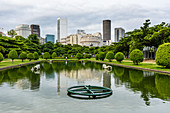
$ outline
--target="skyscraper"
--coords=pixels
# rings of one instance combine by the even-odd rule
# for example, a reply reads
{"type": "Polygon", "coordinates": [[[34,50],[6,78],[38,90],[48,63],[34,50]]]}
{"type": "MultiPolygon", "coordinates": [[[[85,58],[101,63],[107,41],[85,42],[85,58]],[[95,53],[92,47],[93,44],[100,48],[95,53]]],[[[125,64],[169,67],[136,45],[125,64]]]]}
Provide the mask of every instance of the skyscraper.
{"type": "Polygon", "coordinates": [[[125,30],[124,29],[120,27],[121,28],[115,28],[115,35],[114,40],[115,42],[119,42],[120,39],[124,37],[125,33],[125,30]]]}
{"type": "Polygon", "coordinates": [[[103,20],[103,41],[111,40],[111,20],[103,20]]]}
{"type": "Polygon", "coordinates": [[[40,26],[38,25],[31,24],[33,25],[30,26],[31,30],[31,34],[36,34],[40,39],[40,26]]]}
{"type": "Polygon", "coordinates": [[[31,34],[31,30],[29,26],[30,25],[24,24],[22,24],[18,26],[15,28],[15,30],[18,36],[19,35],[23,37],[26,38],[31,34]]]}
{"type": "Polygon", "coordinates": [[[55,35],[50,34],[46,34],[45,40],[45,44],[46,43],[50,41],[54,44],[55,42],[54,38],[55,40],[55,35]]]}
{"type": "Polygon", "coordinates": [[[57,30],[58,42],[62,41],[61,40],[61,38],[63,38],[67,37],[67,25],[68,27],[67,23],[67,19],[65,18],[58,18],[57,21],[57,30]]]}

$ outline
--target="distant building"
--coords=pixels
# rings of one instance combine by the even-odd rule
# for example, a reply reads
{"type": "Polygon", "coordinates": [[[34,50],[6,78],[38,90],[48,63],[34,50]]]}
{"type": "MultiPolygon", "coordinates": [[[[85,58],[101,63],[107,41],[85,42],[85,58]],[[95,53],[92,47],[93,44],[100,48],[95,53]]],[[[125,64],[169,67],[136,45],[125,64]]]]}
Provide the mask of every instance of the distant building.
{"type": "Polygon", "coordinates": [[[125,30],[124,29],[120,27],[121,28],[117,28],[113,29],[115,30],[115,35],[114,40],[115,42],[119,42],[119,40],[125,36],[125,30]]]}
{"type": "Polygon", "coordinates": [[[55,42],[55,35],[50,34],[46,34],[45,40],[45,44],[46,43],[50,41],[54,44],[55,42]]]}
{"type": "Polygon", "coordinates": [[[82,30],[78,29],[77,32],[79,34],[85,34],[85,30],[82,30]]]}
{"type": "Polygon", "coordinates": [[[40,43],[43,44],[45,43],[45,39],[41,37],[38,39],[40,39],[40,43]]]}
{"type": "Polygon", "coordinates": [[[111,40],[111,20],[103,20],[103,41],[111,40]]]}
{"type": "Polygon", "coordinates": [[[57,35],[58,39],[57,39],[59,43],[63,37],[64,38],[68,36],[67,33],[67,27],[68,27],[67,23],[67,19],[62,18],[58,18],[57,21],[57,35]]]}
{"type": "Polygon", "coordinates": [[[4,32],[4,28],[0,28],[0,33],[2,36],[6,36],[6,34],[4,32]]]}
{"type": "Polygon", "coordinates": [[[29,26],[30,25],[24,24],[22,24],[20,25],[15,28],[15,32],[18,33],[16,34],[25,38],[29,38],[27,37],[31,34],[31,30],[29,26]]]}
{"type": "Polygon", "coordinates": [[[102,46],[102,40],[103,42],[101,33],[89,34],[81,33],[77,33],[79,34],[73,34],[64,38],[61,39],[61,44],[65,45],[72,44],[70,45],[77,44],[83,46],[90,46],[88,47],[97,46],[102,46]]]}
{"type": "Polygon", "coordinates": [[[40,39],[40,26],[38,25],[31,24],[33,25],[30,26],[31,30],[31,34],[36,34],[40,39]]]}

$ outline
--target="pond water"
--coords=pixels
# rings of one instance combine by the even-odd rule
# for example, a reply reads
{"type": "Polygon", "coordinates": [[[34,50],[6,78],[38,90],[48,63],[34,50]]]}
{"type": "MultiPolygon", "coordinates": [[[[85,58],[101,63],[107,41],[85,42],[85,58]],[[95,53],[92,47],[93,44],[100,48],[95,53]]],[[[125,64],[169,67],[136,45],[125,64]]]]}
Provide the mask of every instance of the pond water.
{"type": "Polygon", "coordinates": [[[2,71],[0,71],[0,113],[76,113],[74,112],[81,113],[135,113],[170,113],[170,76],[158,74],[151,72],[144,71],[124,68],[120,67],[113,67],[111,72],[102,69],[102,64],[89,62],[85,62],[67,61],[69,62],[62,61],[58,61],[51,64],[46,62],[41,63],[41,68],[40,72],[32,72],[31,69],[33,65],[25,66],[18,68],[2,71]],[[107,98],[86,100],[72,98],[67,95],[67,88],[77,85],[89,85],[102,86],[110,88],[113,90],[113,94],[107,98]]]}

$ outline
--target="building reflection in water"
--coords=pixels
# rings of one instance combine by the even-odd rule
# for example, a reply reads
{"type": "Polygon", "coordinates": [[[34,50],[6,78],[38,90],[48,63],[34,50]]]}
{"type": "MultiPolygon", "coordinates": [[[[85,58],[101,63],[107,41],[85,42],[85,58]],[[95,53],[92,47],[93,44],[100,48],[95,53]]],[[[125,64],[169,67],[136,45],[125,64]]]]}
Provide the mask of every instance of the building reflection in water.
{"type": "Polygon", "coordinates": [[[57,76],[58,76],[57,79],[57,94],[60,95],[60,73],[58,73],[57,76]]]}
{"type": "Polygon", "coordinates": [[[103,72],[103,87],[111,88],[111,74],[107,72],[103,72]]]}

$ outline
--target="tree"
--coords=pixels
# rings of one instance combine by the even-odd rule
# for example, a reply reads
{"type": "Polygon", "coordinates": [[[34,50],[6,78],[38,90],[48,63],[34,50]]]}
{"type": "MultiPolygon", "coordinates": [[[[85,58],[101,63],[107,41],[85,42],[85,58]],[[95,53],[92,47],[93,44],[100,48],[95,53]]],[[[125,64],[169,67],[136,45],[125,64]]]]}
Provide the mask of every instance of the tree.
{"type": "Polygon", "coordinates": [[[50,55],[49,52],[45,52],[43,55],[43,58],[47,60],[48,59],[50,59],[50,55]]]}
{"type": "Polygon", "coordinates": [[[34,54],[33,53],[29,53],[27,56],[27,60],[28,58],[30,62],[32,60],[34,59],[34,54]]]}
{"type": "Polygon", "coordinates": [[[110,60],[109,61],[110,63],[113,58],[114,60],[114,53],[110,51],[110,53],[109,51],[106,55],[106,59],[110,60]]]}
{"type": "Polygon", "coordinates": [[[57,56],[58,55],[54,52],[53,51],[52,58],[53,59],[55,59],[57,56]]]}
{"type": "Polygon", "coordinates": [[[160,45],[156,53],[156,63],[159,65],[165,66],[166,68],[170,68],[170,43],[166,43],[161,45],[160,45]]]}
{"type": "Polygon", "coordinates": [[[77,53],[76,57],[79,61],[83,56],[81,53],[77,53]]]}
{"type": "Polygon", "coordinates": [[[99,59],[103,61],[104,61],[105,57],[105,53],[104,52],[100,52],[99,55],[99,59]]]}
{"type": "Polygon", "coordinates": [[[95,57],[97,61],[99,58],[99,54],[96,54],[95,57]]]}
{"type": "Polygon", "coordinates": [[[40,42],[38,36],[36,34],[32,34],[28,36],[28,39],[32,42],[38,45],[40,44],[40,42]]]}
{"type": "Polygon", "coordinates": [[[8,55],[8,58],[12,59],[12,63],[13,65],[13,60],[18,58],[18,54],[16,50],[11,50],[8,55]]]}
{"type": "Polygon", "coordinates": [[[116,52],[115,59],[119,62],[120,62],[125,59],[123,58],[125,57],[123,53],[122,52],[118,52],[117,54],[116,52]]]}
{"type": "Polygon", "coordinates": [[[27,58],[27,53],[26,52],[22,52],[19,56],[20,60],[21,58],[23,63],[23,60],[27,58]]]}
{"type": "Polygon", "coordinates": [[[0,53],[0,62],[3,61],[4,58],[2,53],[0,53]]]}
{"type": "Polygon", "coordinates": [[[14,29],[11,29],[10,32],[9,30],[7,34],[11,36],[13,38],[16,34],[17,36],[17,34],[14,29]]]}
{"type": "Polygon", "coordinates": [[[142,51],[138,50],[140,49],[137,49],[133,50],[130,54],[130,60],[132,60],[134,64],[138,65],[138,63],[143,62],[144,57],[142,51]]]}
{"type": "Polygon", "coordinates": [[[34,60],[38,60],[39,58],[39,54],[36,52],[34,52],[33,56],[34,54],[34,60]]]}
{"type": "Polygon", "coordinates": [[[85,59],[88,58],[88,54],[86,52],[84,56],[85,59]]]}

